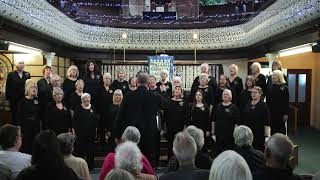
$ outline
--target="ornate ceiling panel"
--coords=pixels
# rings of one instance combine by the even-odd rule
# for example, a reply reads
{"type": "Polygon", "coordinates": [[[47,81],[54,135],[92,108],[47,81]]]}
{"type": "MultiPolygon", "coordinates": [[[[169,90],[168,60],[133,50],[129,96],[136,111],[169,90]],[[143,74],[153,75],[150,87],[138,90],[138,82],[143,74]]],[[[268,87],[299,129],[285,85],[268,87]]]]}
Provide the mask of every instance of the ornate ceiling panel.
{"type": "Polygon", "coordinates": [[[275,35],[286,31],[320,17],[320,0],[279,0],[262,12],[249,22],[239,25],[227,27],[203,29],[131,29],[103,27],[92,26],[78,23],[72,20],[51,5],[45,0],[0,0],[0,16],[37,31],[70,45],[83,48],[106,49],[150,49],[182,50],[203,49],[229,49],[245,47],[252,45],[275,35]],[[123,32],[128,34],[127,40],[122,38],[123,32]],[[193,37],[194,32],[198,34],[198,39],[194,40],[193,37]]]}

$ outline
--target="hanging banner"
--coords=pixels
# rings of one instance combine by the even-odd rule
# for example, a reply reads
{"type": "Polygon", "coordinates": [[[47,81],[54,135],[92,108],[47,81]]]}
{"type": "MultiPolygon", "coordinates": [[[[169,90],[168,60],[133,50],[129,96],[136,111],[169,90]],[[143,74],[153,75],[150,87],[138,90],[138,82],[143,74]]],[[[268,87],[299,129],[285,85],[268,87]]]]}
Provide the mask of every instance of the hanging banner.
{"type": "Polygon", "coordinates": [[[152,76],[156,77],[157,81],[161,80],[160,79],[160,72],[163,70],[167,70],[169,73],[168,80],[170,81],[171,77],[172,78],[174,70],[173,64],[174,56],[162,55],[158,55],[156,56],[148,56],[149,62],[149,74],[152,76]]]}

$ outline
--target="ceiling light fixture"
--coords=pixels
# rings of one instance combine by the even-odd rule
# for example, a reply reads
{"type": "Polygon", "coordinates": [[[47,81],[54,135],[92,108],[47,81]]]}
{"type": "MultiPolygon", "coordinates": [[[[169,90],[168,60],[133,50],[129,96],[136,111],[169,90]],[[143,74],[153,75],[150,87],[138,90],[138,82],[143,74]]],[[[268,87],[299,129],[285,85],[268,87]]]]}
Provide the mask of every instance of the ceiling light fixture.
{"type": "Polygon", "coordinates": [[[16,43],[7,41],[5,43],[9,44],[8,50],[11,51],[13,51],[25,53],[35,55],[41,55],[42,53],[43,52],[39,49],[38,49],[31,47],[16,43]]]}
{"type": "Polygon", "coordinates": [[[317,43],[309,43],[307,44],[306,44],[299,46],[294,47],[282,50],[279,51],[279,56],[282,57],[289,56],[302,53],[311,52],[312,50],[312,46],[316,44],[317,43]]]}

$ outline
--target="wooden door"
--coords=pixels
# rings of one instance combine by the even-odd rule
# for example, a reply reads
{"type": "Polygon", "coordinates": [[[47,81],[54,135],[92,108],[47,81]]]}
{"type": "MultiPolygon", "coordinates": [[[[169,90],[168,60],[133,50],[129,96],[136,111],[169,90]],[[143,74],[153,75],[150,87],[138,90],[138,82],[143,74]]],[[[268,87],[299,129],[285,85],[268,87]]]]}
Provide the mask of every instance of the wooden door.
{"type": "MultiPolygon", "coordinates": [[[[310,69],[288,69],[288,80],[289,96],[289,100],[291,108],[289,109],[293,110],[296,109],[296,117],[297,115],[296,124],[296,128],[303,127],[309,127],[310,125],[310,119],[311,97],[311,92],[312,74],[312,70],[310,69]]],[[[294,116],[289,119],[288,125],[294,123],[294,116]]]]}

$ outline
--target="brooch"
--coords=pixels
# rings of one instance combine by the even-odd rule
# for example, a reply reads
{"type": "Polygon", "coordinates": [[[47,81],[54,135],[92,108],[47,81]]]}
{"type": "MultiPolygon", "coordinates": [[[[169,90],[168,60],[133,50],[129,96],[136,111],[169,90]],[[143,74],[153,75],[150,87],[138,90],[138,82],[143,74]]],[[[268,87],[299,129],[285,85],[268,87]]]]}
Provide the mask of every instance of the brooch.
{"type": "Polygon", "coordinates": [[[230,112],[230,109],[229,108],[225,108],[225,112],[230,112]]]}
{"type": "Polygon", "coordinates": [[[126,89],[126,87],[127,86],[123,85],[123,89],[126,89]]]}
{"type": "Polygon", "coordinates": [[[183,106],[184,104],[184,102],[182,101],[178,103],[180,104],[178,105],[183,106]]]}
{"type": "Polygon", "coordinates": [[[203,105],[200,109],[203,111],[205,111],[205,109],[203,105]]]}
{"type": "Polygon", "coordinates": [[[207,88],[203,91],[208,92],[208,89],[207,88]]]}
{"type": "Polygon", "coordinates": [[[90,112],[93,113],[93,110],[91,109],[90,108],[90,112]]]}
{"type": "Polygon", "coordinates": [[[39,104],[38,100],[34,100],[34,104],[39,104]]]}
{"type": "Polygon", "coordinates": [[[113,90],[109,90],[109,93],[113,93],[113,90]]]}
{"type": "Polygon", "coordinates": [[[67,110],[65,106],[63,106],[63,110],[67,111],[67,110]]]}
{"type": "Polygon", "coordinates": [[[100,75],[97,75],[96,78],[99,79],[100,79],[100,75]]]}
{"type": "Polygon", "coordinates": [[[169,86],[166,86],[166,89],[169,89],[169,86]]]}

